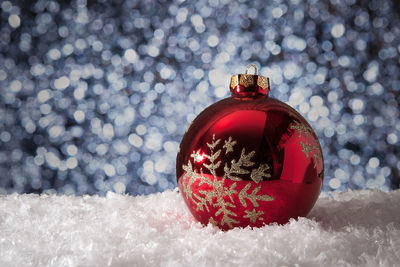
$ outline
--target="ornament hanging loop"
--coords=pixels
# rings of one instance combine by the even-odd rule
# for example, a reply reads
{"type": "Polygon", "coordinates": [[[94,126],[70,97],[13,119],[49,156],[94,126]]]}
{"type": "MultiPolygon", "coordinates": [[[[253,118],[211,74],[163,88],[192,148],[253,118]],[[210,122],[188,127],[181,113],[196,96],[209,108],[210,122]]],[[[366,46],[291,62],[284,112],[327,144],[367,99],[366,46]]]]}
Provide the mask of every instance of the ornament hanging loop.
{"type": "Polygon", "coordinates": [[[245,75],[246,74],[248,74],[248,71],[251,69],[249,68],[253,68],[254,70],[254,74],[252,75],[256,75],[258,74],[258,70],[256,65],[254,64],[250,64],[246,69],[245,75]]]}
{"type": "Polygon", "coordinates": [[[231,77],[230,85],[230,89],[232,96],[237,97],[257,97],[261,96],[267,98],[270,87],[269,86],[269,79],[258,74],[258,70],[256,64],[249,64],[246,69],[245,74],[236,74],[231,77]],[[250,70],[253,69],[253,71],[250,70]]]}

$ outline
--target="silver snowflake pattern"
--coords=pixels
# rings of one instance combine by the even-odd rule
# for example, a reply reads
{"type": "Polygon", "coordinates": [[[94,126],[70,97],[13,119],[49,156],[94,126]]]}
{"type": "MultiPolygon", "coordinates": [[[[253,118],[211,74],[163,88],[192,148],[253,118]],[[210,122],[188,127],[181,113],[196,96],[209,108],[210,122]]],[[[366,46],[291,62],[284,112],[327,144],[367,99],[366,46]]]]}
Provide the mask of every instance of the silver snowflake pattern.
{"type": "Polygon", "coordinates": [[[229,154],[227,153],[232,152],[234,151],[233,146],[238,142],[233,140],[232,141],[232,137],[229,137],[228,140],[225,140],[224,143],[223,149],[224,148],[226,149],[225,154],[229,154]]]}
{"type": "Polygon", "coordinates": [[[245,210],[246,215],[242,217],[246,218],[250,218],[249,219],[251,223],[256,223],[257,220],[261,220],[264,218],[260,215],[262,215],[265,213],[261,211],[257,211],[254,209],[250,211],[249,210],[245,210]]]}
{"type": "Polygon", "coordinates": [[[290,129],[297,130],[298,136],[300,139],[302,136],[302,132],[304,135],[305,142],[300,141],[299,143],[301,147],[303,152],[307,158],[311,155],[314,160],[314,164],[313,166],[315,169],[320,161],[321,161],[322,155],[321,151],[318,145],[316,145],[309,143],[310,139],[309,136],[313,140],[312,136],[313,135],[309,134],[312,130],[310,127],[297,121],[293,121],[295,122],[290,125],[290,129]]]}
{"type": "Polygon", "coordinates": [[[195,152],[194,150],[193,152],[190,156],[193,158],[194,162],[201,162],[203,159],[204,157],[205,156],[200,153],[200,149],[195,152]]]}
{"type": "Polygon", "coordinates": [[[317,164],[320,162],[322,157],[320,148],[318,146],[314,145],[312,146],[314,153],[313,152],[314,164],[314,168],[316,168],[317,164]]]}
{"type": "Polygon", "coordinates": [[[249,152],[251,153],[246,154],[245,149],[246,148],[243,148],[241,154],[241,155],[238,161],[234,160],[231,161],[231,164],[229,168],[227,162],[224,167],[224,171],[225,173],[224,177],[233,180],[238,181],[242,180],[240,177],[232,175],[234,174],[238,175],[239,174],[248,174],[249,172],[248,170],[241,168],[244,167],[250,167],[254,165],[255,163],[251,161],[251,158],[255,155],[255,151],[249,152]]]}
{"type": "Polygon", "coordinates": [[[270,168],[268,164],[260,164],[260,165],[257,169],[253,169],[250,176],[252,180],[258,183],[265,178],[269,178],[271,177],[270,173],[267,172],[270,168]]]}
{"type": "Polygon", "coordinates": [[[290,125],[290,129],[295,130],[297,130],[299,139],[300,138],[303,132],[306,138],[308,137],[308,133],[312,129],[304,124],[297,122],[299,121],[294,121],[294,124],[290,125]]]}
{"type": "Polygon", "coordinates": [[[308,142],[302,143],[300,140],[300,144],[302,148],[302,152],[304,152],[307,158],[309,157],[309,153],[312,151],[311,146],[311,145],[307,143],[308,142]]]}
{"type": "MultiPolygon", "coordinates": [[[[253,181],[258,183],[265,177],[272,176],[268,173],[269,167],[267,164],[261,164],[250,171],[243,168],[246,167],[251,167],[255,165],[251,158],[255,155],[255,150],[247,153],[243,147],[240,158],[236,160],[232,160],[230,166],[225,164],[224,169],[225,173],[221,179],[217,178],[216,171],[221,165],[222,161],[219,158],[223,148],[226,151],[232,149],[236,141],[230,138],[226,140],[222,149],[216,150],[222,139],[215,140],[215,134],[211,143],[206,143],[210,151],[210,155],[204,153],[202,154],[208,162],[202,164],[210,173],[212,178],[206,177],[203,173],[202,167],[199,172],[193,166],[190,159],[187,164],[182,166],[185,172],[182,183],[183,187],[183,192],[186,197],[195,203],[197,210],[210,212],[210,207],[218,208],[213,217],[209,219],[209,223],[216,224],[216,217],[222,215],[220,222],[222,226],[227,225],[230,229],[239,223],[238,216],[234,210],[237,207],[234,200],[234,196],[238,196],[240,204],[246,208],[250,208],[247,203],[251,203],[255,207],[259,206],[259,201],[273,201],[275,198],[265,194],[256,194],[261,190],[261,185],[251,189],[252,182],[249,182],[238,194],[236,181],[229,186],[224,182],[227,180],[239,181],[243,180],[237,175],[242,174],[249,174],[253,181]],[[203,188],[196,193],[192,191],[192,185],[199,180],[199,186],[206,184],[207,188],[203,188]]],[[[253,210],[245,210],[245,214],[243,218],[249,219],[252,224],[261,218],[262,212],[256,212],[253,207],[253,210]]],[[[200,150],[192,152],[194,163],[200,154],[200,150]]]]}

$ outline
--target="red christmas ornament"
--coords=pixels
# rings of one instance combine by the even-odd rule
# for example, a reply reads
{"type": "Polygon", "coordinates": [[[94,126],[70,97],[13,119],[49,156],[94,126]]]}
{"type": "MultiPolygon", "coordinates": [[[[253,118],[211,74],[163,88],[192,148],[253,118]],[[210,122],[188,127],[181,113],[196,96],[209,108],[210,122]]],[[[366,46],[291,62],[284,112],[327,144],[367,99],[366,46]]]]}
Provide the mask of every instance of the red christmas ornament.
{"type": "Polygon", "coordinates": [[[283,102],[268,97],[269,89],[269,79],[258,75],[255,65],[250,65],[247,69],[254,67],[256,75],[246,74],[233,75],[229,86],[233,96],[222,100],[206,108],[189,126],[182,140],[177,157],[177,172],[178,186],[189,209],[195,218],[203,224],[211,223],[225,230],[237,227],[257,227],[274,222],[284,224],[291,218],[306,216],[316,202],[321,188],[324,172],[323,156],[317,136],[304,118],[295,110],[283,102]]]}

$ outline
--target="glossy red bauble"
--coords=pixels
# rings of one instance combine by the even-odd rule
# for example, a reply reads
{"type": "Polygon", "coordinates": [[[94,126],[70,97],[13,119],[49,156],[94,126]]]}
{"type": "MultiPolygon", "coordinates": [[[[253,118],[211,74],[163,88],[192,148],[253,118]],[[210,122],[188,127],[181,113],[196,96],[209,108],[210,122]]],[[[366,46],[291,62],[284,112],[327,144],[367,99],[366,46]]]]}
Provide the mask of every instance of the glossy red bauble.
{"type": "Polygon", "coordinates": [[[207,107],[189,126],[182,140],[177,157],[177,172],[178,186],[189,209],[195,218],[203,224],[212,223],[225,230],[235,227],[257,227],[274,222],[282,224],[293,218],[307,215],[317,200],[322,184],[324,168],[321,148],[317,137],[309,124],[297,111],[280,101],[268,97],[269,87],[269,79],[257,75],[241,74],[232,77],[230,85],[232,96],[207,107]]]}

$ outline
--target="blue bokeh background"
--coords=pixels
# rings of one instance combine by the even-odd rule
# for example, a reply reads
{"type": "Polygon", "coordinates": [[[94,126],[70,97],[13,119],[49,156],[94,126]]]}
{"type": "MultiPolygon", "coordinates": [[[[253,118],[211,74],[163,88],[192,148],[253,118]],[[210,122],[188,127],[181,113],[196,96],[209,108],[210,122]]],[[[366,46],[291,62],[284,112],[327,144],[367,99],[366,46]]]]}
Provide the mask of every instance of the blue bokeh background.
{"type": "Polygon", "coordinates": [[[323,187],[324,191],[369,188],[388,190],[399,188],[400,152],[400,117],[399,112],[400,92],[400,30],[399,9],[394,0],[258,1],[201,0],[197,1],[100,1],[40,1],[1,1],[0,44],[0,193],[23,193],[104,194],[108,191],[133,194],[147,194],[176,187],[175,158],[179,143],[188,124],[207,106],[229,95],[229,79],[232,74],[242,73],[249,63],[257,64],[260,74],[271,78],[272,96],[293,106],[310,122],[319,137],[324,151],[326,172],[323,187]]]}

